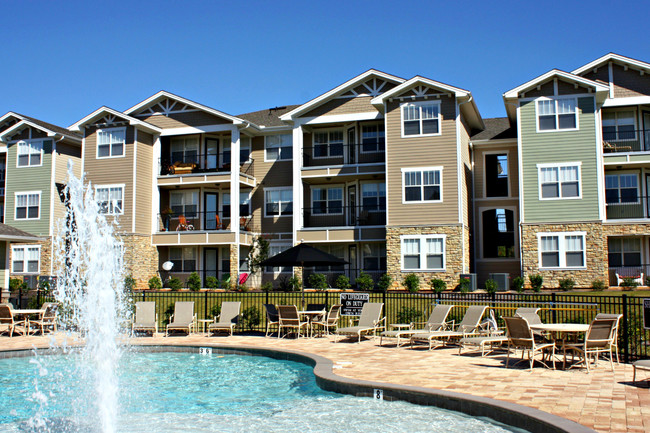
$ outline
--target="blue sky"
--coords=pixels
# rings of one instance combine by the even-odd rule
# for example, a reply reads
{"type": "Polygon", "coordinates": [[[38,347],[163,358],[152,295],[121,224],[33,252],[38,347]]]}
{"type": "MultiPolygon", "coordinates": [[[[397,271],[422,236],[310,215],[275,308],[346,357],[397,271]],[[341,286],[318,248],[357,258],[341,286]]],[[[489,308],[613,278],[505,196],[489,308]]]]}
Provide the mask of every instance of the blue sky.
{"type": "Polygon", "coordinates": [[[610,51],[650,62],[650,47],[644,34],[650,14],[650,3],[590,1],[499,2],[383,1],[259,1],[154,1],[107,2],[3,1],[1,34],[4,41],[0,114],[12,110],[67,127],[103,104],[122,111],[163,89],[234,115],[281,105],[303,103],[372,67],[407,79],[418,74],[472,91],[484,118],[505,115],[502,93],[553,68],[572,70],[610,51]]]}

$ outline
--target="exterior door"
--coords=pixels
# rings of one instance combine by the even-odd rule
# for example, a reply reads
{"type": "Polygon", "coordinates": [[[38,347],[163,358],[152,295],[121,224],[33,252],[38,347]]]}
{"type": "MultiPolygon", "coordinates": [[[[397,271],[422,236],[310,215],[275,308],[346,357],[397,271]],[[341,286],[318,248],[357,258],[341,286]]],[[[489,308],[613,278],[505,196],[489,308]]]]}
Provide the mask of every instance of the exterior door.
{"type": "Polygon", "coordinates": [[[347,135],[348,163],[352,164],[356,164],[356,140],[355,127],[347,129],[347,135]]]}
{"type": "Polygon", "coordinates": [[[204,224],[205,230],[218,230],[222,228],[222,222],[220,217],[218,213],[218,194],[215,192],[206,192],[204,195],[205,210],[204,215],[204,224]]]}
{"type": "Polygon", "coordinates": [[[205,143],[205,156],[203,159],[205,165],[205,169],[212,170],[216,170],[218,162],[218,148],[219,140],[214,138],[206,138],[205,143]]]}
{"type": "Polygon", "coordinates": [[[203,268],[204,270],[204,274],[203,279],[205,283],[205,277],[212,276],[217,278],[218,264],[218,249],[214,248],[204,248],[204,264],[203,268]]]}
{"type": "Polygon", "coordinates": [[[646,151],[650,151],[650,112],[643,112],[643,129],[644,145],[643,149],[646,151]]]}
{"type": "Polygon", "coordinates": [[[357,213],[356,187],[356,185],[349,185],[348,188],[348,213],[347,211],[348,224],[346,225],[352,226],[356,225],[357,213]]]}

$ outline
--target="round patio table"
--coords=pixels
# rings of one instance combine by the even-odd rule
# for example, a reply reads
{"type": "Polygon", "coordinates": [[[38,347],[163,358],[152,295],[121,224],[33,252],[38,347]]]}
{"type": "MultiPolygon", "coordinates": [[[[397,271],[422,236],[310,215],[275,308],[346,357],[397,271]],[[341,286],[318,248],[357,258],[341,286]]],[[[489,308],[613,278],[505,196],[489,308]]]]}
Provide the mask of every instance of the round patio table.
{"type": "Polygon", "coordinates": [[[305,316],[307,320],[308,324],[308,337],[309,337],[313,336],[312,325],[312,321],[319,316],[326,314],[326,310],[306,310],[302,311],[298,311],[299,314],[305,316]]]}
{"type": "Polygon", "coordinates": [[[590,325],[584,324],[560,323],[550,323],[546,324],[534,324],[529,326],[533,330],[546,331],[555,334],[554,340],[557,347],[557,342],[561,343],[560,347],[564,350],[564,346],[566,342],[565,335],[568,334],[575,334],[584,333],[588,331],[590,325]]]}
{"type": "Polygon", "coordinates": [[[12,315],[24,317],[26,326],[26,335],[30,335],[29,316],[34,315],[39,315],[39,320],[46,311],[47,310],[41,309],[12,309],[12,315]]]}

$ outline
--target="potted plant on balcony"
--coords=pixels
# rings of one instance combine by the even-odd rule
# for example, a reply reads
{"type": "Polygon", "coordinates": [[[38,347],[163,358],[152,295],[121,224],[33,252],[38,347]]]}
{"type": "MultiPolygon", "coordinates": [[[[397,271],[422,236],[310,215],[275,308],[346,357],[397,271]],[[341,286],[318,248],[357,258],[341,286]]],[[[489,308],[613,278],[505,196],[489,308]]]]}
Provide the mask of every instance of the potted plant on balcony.
{"type": "Polygon", "coordinates": [[[162,220],[164,229],[164,231],[169,231],[169,225],[174,212],[171,208],[167,207],[161,213],[162,220]]]}

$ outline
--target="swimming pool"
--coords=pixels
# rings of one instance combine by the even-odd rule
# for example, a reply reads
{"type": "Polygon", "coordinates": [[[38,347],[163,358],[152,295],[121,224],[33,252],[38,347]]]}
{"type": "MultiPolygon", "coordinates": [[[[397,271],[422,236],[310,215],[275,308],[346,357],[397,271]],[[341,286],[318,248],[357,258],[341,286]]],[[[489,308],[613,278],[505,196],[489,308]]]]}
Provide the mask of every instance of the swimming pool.
{"type": "MultiPolygon", "coordinates": [[[[503,432],[520,431],[492,422],[437,408],[396,401],[380,401],[327,392],[317,386],[311,367],[301,363],[264,357],[226,354],[200,355],[196,353],[160,352],[156,353],[128,353],[121,359],[119,371],[120,391],[120,414],[116,424],[119,432],[306,432],[357,432],[380,431],[403,432],[503,432]]],[[[73,433],[96,431],[93,415],[94,405],[89,391],[84,385],[86,372],[78,356],[51,355],[32,358],[10,358],[0,360],[0,432],[44,431],[73,433]]]]}

